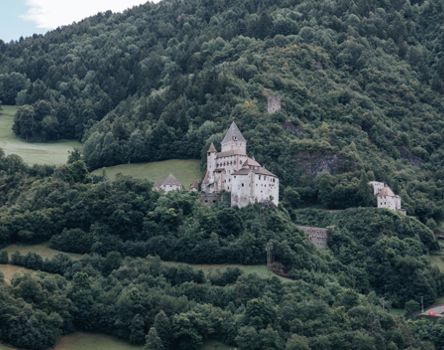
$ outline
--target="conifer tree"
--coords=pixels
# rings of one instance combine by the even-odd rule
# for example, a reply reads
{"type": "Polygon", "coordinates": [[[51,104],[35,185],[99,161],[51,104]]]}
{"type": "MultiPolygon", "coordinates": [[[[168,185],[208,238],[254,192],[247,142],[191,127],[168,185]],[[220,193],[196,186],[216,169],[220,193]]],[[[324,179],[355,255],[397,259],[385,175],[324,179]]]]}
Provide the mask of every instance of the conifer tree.
{"type": "Polygon", "coordinates": [[[155,327],[151,327],[146,337],[146,341],[145,345],[144,350],[163,350],[164,348],[162,341],[159,336],[157,331],[155,327]]]}
{"type": "Polygon", "coordinates": [[[162,341],[165,348],[169,347],[168,346],[168,341],[171,336],[171,323],[168,317],[162,309],[155,317],[153,325],[162,341]]]}

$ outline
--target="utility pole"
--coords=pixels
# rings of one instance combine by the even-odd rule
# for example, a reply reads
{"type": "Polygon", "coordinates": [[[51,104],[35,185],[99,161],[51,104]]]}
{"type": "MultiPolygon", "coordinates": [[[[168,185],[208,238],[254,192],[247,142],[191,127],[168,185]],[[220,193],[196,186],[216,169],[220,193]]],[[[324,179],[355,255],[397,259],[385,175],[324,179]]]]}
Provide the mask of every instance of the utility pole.
{"type": "Polygon", "coordinates": [[[425,297],[421,296],[421,313],[424,313],[425,309],[424,311],[424,298],[425,297]]]}

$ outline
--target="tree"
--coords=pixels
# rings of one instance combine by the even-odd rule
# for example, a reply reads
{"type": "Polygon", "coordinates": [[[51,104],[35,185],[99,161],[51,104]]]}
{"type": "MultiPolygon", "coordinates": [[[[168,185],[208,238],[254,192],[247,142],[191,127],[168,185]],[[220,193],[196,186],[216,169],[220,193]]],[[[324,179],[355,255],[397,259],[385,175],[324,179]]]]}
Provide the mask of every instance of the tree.
{"type": "Polygon", "coordinates": [[[414,300],[410,300],[406,302],[404,308],[406,317],[412,318],[416,316],[420,311],[420,304],[416,301],[414,300]]]}
{"type": "Polygon", "coordinates": [[[145,337],[145,326],[144,321],[141,315],[140,314],[136,314],[131,321],[129,331],[130,329],[129,341],[133,344],[143,344],[145,337]]]}
{"type": "Polygon", "coordinates": [[[288,350],[310,350],[310,346],[307,338],[303,336],[293,334],[288,340],[285,349],[288,350]]]}
{"type": "Polygon", "coordinates": [[[359,199],[361,205],[364,206],[371,206],[374,201],[372,194],[371,188],[369,184],[369,180],[365,171],[363,170],[362,169],[358,186],[358,201],[359,199]]]}
{"type": "Polygon", "coordinates": [[[165,348],[168,348],[171,335],[172,328],[171,327],[171,323],[168,317],[162,309],[156,316],[155,316],[153,325],[155,328],[165,348]]]}
{"type": "Polygon", "coordinates": [[[146,340],[144,350],[161,350],[165,349],[162,341],[159,336],[155,327],[151,327],[148,334],[147,333],[146,340]]]}

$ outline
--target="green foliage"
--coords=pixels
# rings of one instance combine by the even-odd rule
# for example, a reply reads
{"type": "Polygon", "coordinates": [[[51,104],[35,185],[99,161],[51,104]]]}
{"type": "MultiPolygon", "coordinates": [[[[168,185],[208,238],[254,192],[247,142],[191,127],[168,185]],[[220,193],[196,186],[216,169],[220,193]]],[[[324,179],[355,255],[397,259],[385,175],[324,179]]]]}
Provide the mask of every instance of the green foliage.
{"type": "Polygon", "coordinates": [[[196,159],[201,157],[211,141],[218,141],[232,118],[236,119],[248,139],[251,152],[281,178],[282,186],[294,189],[301,197],[301,204],[294,192],[287,192],[285,200],[293,206],[320,203],[332,209],[368,205],[370,199],[364,190],[361,174],[373,173],[373,178],[384,181],[401,193],[408,212],[426,222],[430,217],[438,223],[444,220],[442,190],[444,139],[439,131],[443,128],[444,61],[441,28],[443,10],[440,1],[388,2],[374,1],[352,4],[339,0],[321,4],[308,0],[293,2],[286,0],[258,2],[224,0],[211,4],[204,0],[181,2],[168,0],[160,4],[149,3],[120,14],[101,14],[74,25],[47,34],[3,45],[0,54],[0,98],[11,104],[14,99],[21,107],[17,114],[14,129],[19,136],[31,140],[49,140],[63,138],[83,139],[85,160],[89,168],[168,159],[196,159]],[[273,115],[266,114],[265,96],[270,92],[281,97],[283,110],[273,115]]]}
{"type": "Polygon", "coordinates": [[[47,260],[35,253],[2,255],[2,261],[47,273],[15,276],[9,285],[0,281],[0,341],[19,347],[33,349],[52,348],[60,336],[73,331],[104,332],[150,348],[195,349],[210,338],[241,349],[415,349],[442,348],[443,330],[441,322],[396,319],[381,307],[382,302],[411,309],[420,295],[428,305],[444,292],[443,274],[431,267],[426,255],[439,248],[430,228],[435,228],[444,220],[443,198],[444,140],[440,132],[444,126],[442,36],[443,8],[440,1],[389,2],[373,1],[246,1],[166,0],[156,4],[149,3],[120,14],[104,13],[47,34],[0,46],[0,99],[21,105],[15,117],[14,133],[27,140],[80,139],[84,141],[83,160],[76,151],[62,168],[29,167],[18,157],[0,153],[0,243],[47,242],[60,249],[88,253],[76,262],[62,254],[47,260]],[[258,205],[239,210],[221,204],[203,207],[192,193],[174,193],[163,196],[153,192],[151,183],[120,177],[112,183],[89,175],[87,168],[156,160],[201,158],[210,142],[218,142],[231,119],[236,119],[248,140],[251,153],[281,178],[285,208],[266,209],[258,205]],[[266,279],[232,270],[207,275],[186,265],[164,265],[160,259],[193,263],[266,264],[266,246],[270,246],[274,262],[291,281],[284,284],[277,278],[266,279]],[[402,198],[408,213],[427,223],[430,229],[414,218],[367,208],[336,211],[297,209],[311,204],[330,209],[370,206],[373,202],[367,180],[385,180],[402,198]],[[329,252],[317,251],[294,223],[330,227],[329,252]],[[281,97],[283,109],[272,115],[266,114],[265,96],[269,91],[281,97]]]}
{"type": "Polygon", "coordinates": [[[144,350],[162,350],[164,349],[162,341],[158,335],[158,334],[155,327],[151,327],[148,334],[146,337],[146,341],[145,345],[144,350]]]}

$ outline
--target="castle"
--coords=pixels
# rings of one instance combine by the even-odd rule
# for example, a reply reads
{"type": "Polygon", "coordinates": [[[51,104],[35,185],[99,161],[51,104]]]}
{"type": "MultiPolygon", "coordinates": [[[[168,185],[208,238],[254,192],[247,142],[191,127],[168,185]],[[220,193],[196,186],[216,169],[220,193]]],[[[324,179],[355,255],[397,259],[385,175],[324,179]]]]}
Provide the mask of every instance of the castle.
{"type": "Polygon", "coordinates": [[[378,208],[384,208],[389,209],[403,213],[406,213],[401,207],[401,198],[398,194],[397,196],[388,185],[382,182],[375,181],[371,181],[369,184],[373,187],[374,194],[377,199],[377,204],[378,208]]]}
{"type": "Polygon", "coordinates": [[[271,203],[278,207],[279,201],[279,181],[278,177],[260,165],[254,158],[250,158],[247,154],[247,142],[240,131],[236,124],[233,122],[227,132],[221,144],[221,152],[217,152],[216,148],[213,143],[209,148],[207,154],[207,169],[202,184],[202,191],[206,194],[207,198],[214,198],[219,194],[224,191],[231,193],[231,206],[244,207],[250,204],[259,203],[271,203]]]}

